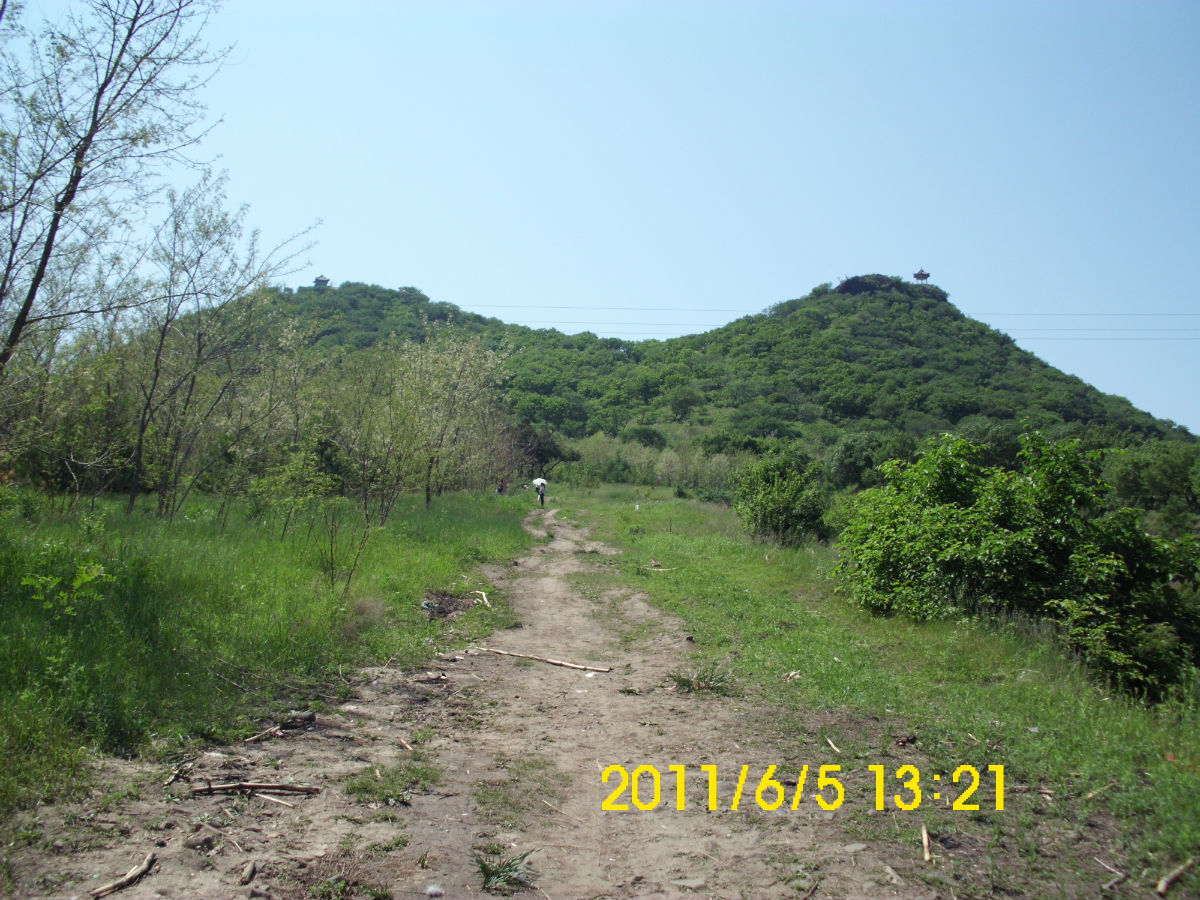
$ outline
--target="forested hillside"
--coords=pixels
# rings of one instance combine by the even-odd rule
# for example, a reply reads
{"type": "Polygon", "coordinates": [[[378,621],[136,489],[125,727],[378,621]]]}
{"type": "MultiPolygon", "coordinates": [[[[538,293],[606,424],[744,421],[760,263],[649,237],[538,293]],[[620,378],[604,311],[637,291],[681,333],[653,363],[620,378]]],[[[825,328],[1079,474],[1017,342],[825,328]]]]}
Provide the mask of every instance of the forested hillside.
{"type": "Polygon", "coordinates": [[[289,318],[310,329],[318,346],[365,347],[390,334],[419,338],[428,322],[444,322],[512,348],[502,399],[517,424],[537,433],[555,433],[578,443],[593,476],[611,480],[656,480],[654,451],[671,450],[698,482],[718,480],[728,467],[702,474],[700,460],[720,456],[735,460],[758,451],[772,438],[799,440],[810,452],[828,459],[836,486],[857,485],[866,470],[886,458],[908,455],[925,436],[952,429],[989,445],[998,459],[1012,460],[1020,431],[1033,427],[1055,437],[1078,436],[1091,446],[1133,446],[1160,439],[1192,441],[1189,432],[1049,366],[1002,333],[963,315],[940,288],[877,275],[850,278],[835,288],[828,284],[712,331],[664,341],[632,341],[508,325],[432,301],[413,287],[394,290],[358,284],[280,292],[278,302],[289,318]]]}
{"type": "Polygon", "coordinates": [[[1139,410],[1123,398],[1104,394],[1018,348],[1011,338],[963,315],[939,288],[876,275],[851,278],[835,288],[823,284],[803,298],[786,301],[707,333],[662,341],[633,341],[512,326],[432,301],[415,288],[387,289],[350,282],[338,288],[307,288],[281,294],[280,302],[290,315],[316,326],[315,339],[324,344],[363,348],[392,333],[419,338],[426,322],[450,321],[469,332],[509,338],[515,346],[506,393],[508,407],[524,422],[548,426],[576,438],[603,431],[616,436],[630,426],[692,422],[741,437],[831,435],[844,430],[899,430],[915,436],[1024,420],[1037,428],[1100,426],[1145,437],[1186,437],[1186,431],[1139,410]]]}

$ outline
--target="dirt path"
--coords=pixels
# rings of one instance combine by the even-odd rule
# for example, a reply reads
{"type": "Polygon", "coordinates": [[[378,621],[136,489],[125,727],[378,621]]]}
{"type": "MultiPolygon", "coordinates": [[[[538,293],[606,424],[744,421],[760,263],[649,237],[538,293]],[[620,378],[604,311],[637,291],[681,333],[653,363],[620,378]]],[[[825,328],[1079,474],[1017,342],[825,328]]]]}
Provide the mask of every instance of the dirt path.
{"type": "MultiPolygon", "coordinates": [[[[155,853],[152,871],[117,897],[424,897],[435,884],[449,897],[486,897],[474,855],[495,861],[525,853],[533,875],[517,896],[560,898],[684,897],[919,897],[929,889],[900,877],[867,847],[842,833],[836,813],[822,811],[807,798],[796,810],[763,811],[754,803],[753,789],[769,764],[794,758],[768,713],[742,699],[676,691],[669,674],[688,670],[689,644],[681,627],[633,595],[580,588],[571,579],[621,564],[614,554],[551,510],[536,510],[526,525],[550,538],[506,571],[488,573],[510,595],[520,626],[489,637],[487,647],[613,669],[607,673],[586,672],[485,652],[450,653],[420,673],[376,669],[335,712],[260,742],[203,755],[166,789],[162,769],[114,768],[118,791],[73,810],[46,809],[39,816],[41,839],[10,854],[17,896],[85,896],[155,853]],[[633,808],[628,788],[617,796],[630,811],[601,811],[602,802],[620,785],[616,778],[602,785],[601,771],[618,763],[627,770],[653,765],[661,774],[661,800],[653,811],[633,808]],[[321,788],[315,795],[286,794],[193,796],[190,789],[207,781],[292,782],[321,788]],[[728,810],[742,765],[751,771],[740,811],[728,810]],[[720,811],[708,812],[709,776],[699,766],[716,765],[720,811]],[[686,766],[686,809],[678,811],[674,765],[686,766]],[[346,779],[365,774],[365,795],[350,796],[346,779]],[[389,790],[395,779],[417,781],[408,795],[389,790]]],[[[654,780],[648,772],[639,779],[639,802],[652,805],[654,780]]]]}

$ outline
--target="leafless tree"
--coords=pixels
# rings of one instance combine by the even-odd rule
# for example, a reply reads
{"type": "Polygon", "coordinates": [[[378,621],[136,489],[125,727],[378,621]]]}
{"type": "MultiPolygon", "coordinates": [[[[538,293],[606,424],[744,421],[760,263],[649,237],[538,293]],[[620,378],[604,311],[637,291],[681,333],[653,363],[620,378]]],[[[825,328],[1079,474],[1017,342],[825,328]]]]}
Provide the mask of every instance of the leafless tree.
{"type": "MultiPolygon", "coordinates": [[[[38,326],[138,303],[139,296],[111,283],[96,291],[96,272],[132,272],[137,260],[123,259],[119,248],[158,181],[154,176],[200,138],[203,113],[197,90],[216,72],[224,54],[210,51],[199,38],[216,0],[86,0],[80,13],[71,12],[62,25],[49,25],[29,39],[25,52],[8,52],[17,39],[9,37],[0,67],[0,379],[20,344],[38,326]],[[85,269],[91,290],[75,290],[85,269]]],[[[0,27],[12,33],[11,10],[6,3],[0,7],[0,27]]]]}

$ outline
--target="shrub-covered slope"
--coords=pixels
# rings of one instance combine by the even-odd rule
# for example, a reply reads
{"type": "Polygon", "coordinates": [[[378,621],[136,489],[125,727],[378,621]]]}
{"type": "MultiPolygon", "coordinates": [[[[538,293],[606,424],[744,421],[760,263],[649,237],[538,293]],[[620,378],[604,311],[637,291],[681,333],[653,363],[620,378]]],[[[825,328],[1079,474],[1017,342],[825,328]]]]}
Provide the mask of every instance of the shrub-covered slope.
{"type": "Polygon", "coordinates": [[[1114,444],[1136,437],[1189,437],[1186,432],[1041,361],[1004,334],[963,315],[938,287],[868,274],[815,288],[811,293],[705,333],[662,341],[631,341],[513,326],[432,301],[414,287],[394,290],[352,283],[336,288],[281,293],[279,300],[290,316],[310,324],[321,343],[363,347],[393,332],[403,337],[421,335],[425,321],[451,320],[463,328],[514,346],[506,392],[508,407],[523,423],[545,426],[576,438],[599,432],[655,440],[645,428],[687,421],[708,435],[714,449],[743,444],[745,438],[805,436],[829,444],[844,432],[901,431],[916,437],[954,428],[985,437],[989,429],[1010,433],[1018,422],[1050,431],[1078,432],[1082,426],[1105,429],[1114,444]]]}

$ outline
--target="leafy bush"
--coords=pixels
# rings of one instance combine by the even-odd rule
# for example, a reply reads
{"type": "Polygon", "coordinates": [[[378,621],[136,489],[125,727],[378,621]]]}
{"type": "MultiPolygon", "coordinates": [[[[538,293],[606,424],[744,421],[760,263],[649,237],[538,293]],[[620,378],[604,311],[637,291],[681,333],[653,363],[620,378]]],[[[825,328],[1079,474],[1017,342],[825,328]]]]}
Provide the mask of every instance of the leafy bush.
{"type": "Polygon", "coordinates": [[[797,542],[807,535],[823,534],[823,517],[828,506],[828,500],[822,484],[822,468],[818,463],[812,462],[793,444],[773,450],[761,459],[749,464],[737,473],[733,508],[745,524],[755,534],[776,539],[785,544],[797,542]]]}
{"type": "Polygon", "coordinates": [[[667,443],[665,436],[658,430],[652,427],[643,425],[636,425],[628,427],[622,434],[622,438],[627,441],[633,441],[654,449],[662,449],[666,447],[667,443]]]}
{"type": "Polygon", "coordinates": [[[1061,622],[1061,637],[1096,672],[1114,678],[1133,691],[1157,698],[1167,685],[1180,681],[1200,658],[1200,609],[1195,590],[1200,578],[1200,550],[1193,539],[1167,540],[1144,532],[1136,509],[1104,510],[1110,487],[1100,479],[1101,453],[1082,450],[1076,441],[1049,442],[1039,434],[1023,435],[1017,471],[981,465],[982,448],[959,437],[943,436],[913,463],[891,462],[881,467],[887,483],[860,495],[839,542],[844,554],[836,569],[841,588],[863,607],[878,613],[902,612],[919,619],[1016,610],[1061,622]]]}

